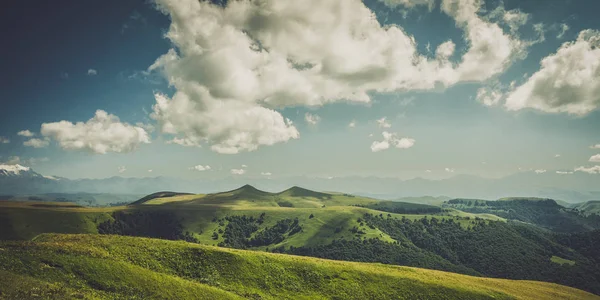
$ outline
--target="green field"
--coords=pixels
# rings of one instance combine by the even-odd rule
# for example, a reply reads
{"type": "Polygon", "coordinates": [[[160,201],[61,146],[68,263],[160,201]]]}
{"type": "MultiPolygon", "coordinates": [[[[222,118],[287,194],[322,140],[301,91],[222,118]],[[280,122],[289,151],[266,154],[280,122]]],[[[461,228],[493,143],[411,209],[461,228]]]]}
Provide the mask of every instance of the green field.
{"type": "Polygon", "coordinates": [[[576,289],[549,283],[482,278],[424,269],[374,264],[344,262],[277,254],[221,248],[188,243],[135,237],[84,235],[68,235],[46,234],[38,237],[33,241],[0,243],[0,296],[9,299],[63,299],[72,298],[95,299],[121,298],[136,299],[363,299],[599,299],[599,297],[576,289]]]}

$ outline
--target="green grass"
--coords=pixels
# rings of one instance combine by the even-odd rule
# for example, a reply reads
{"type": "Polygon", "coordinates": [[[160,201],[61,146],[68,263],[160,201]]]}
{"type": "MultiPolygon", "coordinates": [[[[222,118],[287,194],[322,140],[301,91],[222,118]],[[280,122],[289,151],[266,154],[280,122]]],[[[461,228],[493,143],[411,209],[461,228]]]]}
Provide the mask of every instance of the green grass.
{"type": "Polygon", "coordinates": [[[87,235],[66,235],[46,234],[38,237],[32,242],[0,242],[0,297],[24,299],[39,298],[51,299],[62,298],[109,299],[235,299],[239,298],[262,299],[598,299],[599,297],[576,289],[549,283],[483,278],[431,270],[375,264],[344,262],[251,251],[236,250],[179,242],[131,237],[87,235]]]}
{"type": "Polygon", "coordinates": [[[566,259],[556,256],[552,256],[551,259],[552,262],[563,265],[568,265],[572,266],[575,265],[575,261],[570,260],[566,259]]]}

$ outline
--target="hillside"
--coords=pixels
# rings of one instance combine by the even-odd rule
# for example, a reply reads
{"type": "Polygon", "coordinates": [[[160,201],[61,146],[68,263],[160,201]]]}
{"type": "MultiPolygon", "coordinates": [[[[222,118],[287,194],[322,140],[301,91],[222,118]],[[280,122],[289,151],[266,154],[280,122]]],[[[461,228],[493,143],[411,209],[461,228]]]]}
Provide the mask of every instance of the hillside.
{"type": "Polygon", "coordinates": [[[576,289],[549,283],[481,278],[423,269],[360,263],[344,262],[212,247],[194,244],[133,237],[47,234],[38,237],[32,242],[0,242],[0,273],[3,279],[0,283],[0,290],[3,297],[24,299],[39,298],[82,298],[205,299],[474,299],[599,299],[599,297],[576,289]]]}
{"type": "Polygon", "coordinates": [[[580,212],[585,215],[590,215],[594,214],[596,215],[600,215],[600,200],[595,200],[597,201],[590,201],[573,205],[572,204],[571,208],[576,209],[580,212]]]}
{"type": "Polygon", "coordinates": [[[533,224],[553,231],[565,233],[587,231],[596,229],[600,229],[600,215],[581,214],[575,209],[562,206],[552,199],[540,198],[531,198],[513,197],[511,198],[502,198],[496,201],[492,201],[477,199],[452,199],[445,202],[441,207],[452,208],[473,213],[487,213],[496,215],[504,218],[533,224]]]}
{"type": "Polygon", "coordinates": [[[518,222],[504,219],[488,213],[482,214],[466,212],[450,207],[442,208],[420,204],[384,201],[338,193],[324,193],[297,189],[274,193],[263,192],[248,185],[228,192],[200,195],[175,195],[169,194],[134,205],[100,208],[73,207],[64,203],[0,202],[0,240],[27,240],[43,233],[69,233],[112,234],[188,241],[208,245],[301,255],[348,261],[371,262],[408,266],[499,278],[538,280],[558,283],[600,294],[598,259],[587,247],[574,248],[568,244],[570,234],[558,238],[551,232],[518,222]]]}

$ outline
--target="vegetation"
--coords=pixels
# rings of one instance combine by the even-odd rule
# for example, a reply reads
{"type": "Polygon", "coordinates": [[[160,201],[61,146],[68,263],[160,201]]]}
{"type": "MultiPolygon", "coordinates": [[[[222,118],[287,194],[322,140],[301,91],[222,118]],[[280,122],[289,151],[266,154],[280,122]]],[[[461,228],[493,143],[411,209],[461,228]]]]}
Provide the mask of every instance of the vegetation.
{"type": "Polygon", "coordinates": [[[402,214],[434,214],[442,212],[442,208],[436,206],[421,204],[403,202],[389,201],[380,201],[375,203],[364,205],[356,205],[360,207],[365,207],[376,210],[387,212],[402,214]]]}
{"type": "Polygon", "coordinates": [[[187,243],[143,238],[105,235],[66,235],[44,234],[29,242],[0,242],[0,273],[3,279],[0,283],[1,296],[9,299],[54,298],[115,299],[364,299],[570,299],[598,299],[598,297],[576,289],[549,283],[481,278],[430,270],[373,264],[342,262],[241,250],[234,250],[187,243]]]}
{"type": "Polygon", "coordinates": [[[600,229],[600,215],[585,215],[580,213],[576,210],[563,207],[551,199],[525,198],[509,198],[496,201],[489,201],[473,199],[453,199],[446,202],[445,207],[452,207],[464,211],[474,213],[491,213],[507,219],[517,220],[533,224],[558,232],[581,232],[596,229],[600,229]]]}

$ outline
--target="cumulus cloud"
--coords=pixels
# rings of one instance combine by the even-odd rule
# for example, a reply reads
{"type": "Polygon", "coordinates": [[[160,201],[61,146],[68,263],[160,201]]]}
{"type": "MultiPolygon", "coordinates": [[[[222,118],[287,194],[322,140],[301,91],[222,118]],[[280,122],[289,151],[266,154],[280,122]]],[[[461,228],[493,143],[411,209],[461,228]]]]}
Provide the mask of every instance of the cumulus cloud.
{"type": "Polygon", "coordinates": [[[433,9],[433,8],[435,4],[435,0],[379,0],[389,7],[394,8],[398,7],[399,6],[403,6],[407,8],[412,8],[418,6],[426,6],[430,9],[429,10],[433,9]]]}
{"type": "Polygon", "coordinates": [[[383,139],[382,141],[376,141],[371,144],[371,148],[372,152],[377,152],[388,149],[392,146],[401,149],[406,149],[410,148],[415,145],[415,140],[410,138],[398,138],[396,133],[390,133],[385,131],[382,133],[383,139]]]}
{"type": "Polygon", "coordinates": [[[600,149],[600,144],[595,144],[597,145],[590,146],[590,148],[595,149],[600,149]]]}
{"type": "Polygon", "coordinates": [[[573,174],[575,172],[571,171],[556,171],[556,174],[565,175],[573,174]]]}
{"type": "Polygon", "coordinates": [[[25,146],[37,148],[43,148],[48,146],[49,145],[49,141],[47,138],[45,139],[32,138],[24,142],[23,145],[25,146]]]}
{"type": "Polygon", "coordinates": [[[309,113],[306,113],[305,116],[305,120],[308,124],[313,125],[315,125],[319,123],[321,119],[318,115],[309,113]]]}
{"type": "MultiPolygon", "coordinates": [[[[208,1],[186,0],[155,0],[160,10],[171,16],[171,24],[166,36],[175,47],[160,57],[148,68],[149,72],[161,72],[175,90],[171,97],[156,93],[152,116],[159,124],[161,132],[174,135],[196,145],[204,143],[212,145],[210,149],[222,153],[236,153],[299,138],[298,129],[276,109],[293,106],[320,106],[328,103],[341,101],[366,103],[371,101],[370,93],[415,90],[425,90],[453,85],[460,81],[484,81],[506,69],[522,46],[518,39],[504,33],[500,27],[479,17],[479,1],[444,0],[443,10],[454,18],[457,25],[465,30],[469,48],[458,63],[451,62],[450,58],[455,52],[455,42],[448,41],[438,46],[435,58],[429,58],[418,53],[414,38],[397,25],[381,26],[371,11],[360,0],[250,1],[229,1],[224,8],[208,1]]],[[[409,7],[413,3],[433,3],[433,1],[398,1],[392,1],[409,7]]]]}
{"type": "Polygon", "coordinates": [[[455,169],[451,168],[445,168],[445,171],[449,173],[454,173],[455,171],[455,169]]]}
{"type": "Polygon", "coordinates": [[[41,134],[58,142],[59,146],[63,149],[68,150],[78,150],[87,151],[98,154],[105,154],[109,152],[123,153],[133,151],[141,144],[151,142],[148,133],[142,128],[121,122],[117,116],[109,114],[102,110],[97,110],[94,117],[85,122],[80,122],[74,123],[67,121],[63,121],[51,123],[44,123],[41,127],[41,134]]]}
{"type": "Polygon", "coordinates": [[[389,123],[386,119],[386,117],[382,117],[381,119],[376,120],[377,123],[380,128],[389,128],[391,127],[391,123],[389,123]]]}
{"type": "Polygon", "coordinates": [[[17,133],[17,135],[25,137],[33,137],[34,135],[34,133],[28,130],[22,130],[17,133]]]}
{"type": "Polygon", "coordinates": [[[487,106],[493,106],[499,104],[502,99],[504,95],[502,91],[498,88],[482,87],[483,88],[479,88],[477,92],[476,99],[483,104],[487,106]]]}
{"type": "Polygon", "coordinates": [[[556,52],[542,59],[540,69],[530,77],[521,85],[509,93],[506,99],[505,107],[510,110],[518,110],[526,108],[531,108],[550,113],[566,113],[576,115],[585,115],[597,109],[600,104],[600,31],[592,30],[582,30],[575,41],[564,43],[556,52]]]}
{"type": "Polygon", "coordinates": [[[190,170],[202,171],[206,171],[211,170],[211,167],[208,165],[202,166],[204,165],[195,165],[197,166],[190,167],[190,170]]]}
{"type": "Polygon", "coordinates": [[[10,143],[10,139],[6,138],[7,137],[0,136],[0,144],[6,144],[10,143]]]}
{"type": "Polygon", "coordinates": [[[241,175],[245,174],[246,170],[244,169],[232,169],[230,170],[231,174],[236,175],[241,175]]]}
{"type": "Polygon", "coordinates": [[[97,75],[98,71],[97,73],[97,70],[93,69],[88,69],[87,74],[89,76],[93,76],[97,75]]]}
{"type": "Polygon", "coordinates": [[[241,167],[243,168],[247,168],[248,166],[244,164],[242,164],[241,167]]]}
{"type": "Polygon", "coordinates": [[[576,167],[574,171],[583,172],[591,174],[600,174],[600,165],[595,165],[597,166],[588,167],[584,167],[582,166],[577,168],[576,167]]]}
{"type": "Polygon", "coordinates": [[[150,169],[146,172],[151,173],[154,171],[151,169],[150,169]]]}
{"type": "Polygon", "coordinates": [[[124,173],[126,171],[126,167],[124,166],[119,166],[117,169],[118,173],[124,173]]]}
{"type": "Polygon", "coordinates": [[[553,157],[558,158],[562,156],[559,154],[555,154],[555,156],[553,157]]]}
{"type": "Polygon", "coordinates": [[[356,127],[356,122],[357,121],[353,120],[348,124],[348,127],[352,128],[356,127]]]}
{"type": "Polygon", "coordinates": [[[543,169],[538,169],[534,171],[536,174],[542,174],[547,172],[547,170],[543,169]]]}
{"type": "Polygon", "coordinates": [[[273,174],[270,172],[261,172],[261,175],[266,176],[270,176],[273,174]]]}
{"type": "Polygon", "coordinates": [[[589,160],[589,162],[599,162],[600,164],[600,154],[596,154],[596,155],[591,156],[589,160]]]}
{"type": "Polygon", "coordinates": [[[565,34],[570,28],[567,24],[563,23],[560,25],[559,31],[557,35],[557,39],[561,39],[563,38],[565,34]]]}

